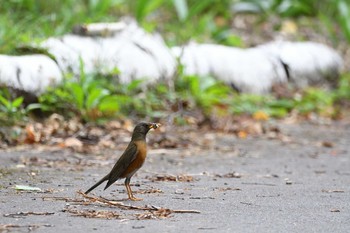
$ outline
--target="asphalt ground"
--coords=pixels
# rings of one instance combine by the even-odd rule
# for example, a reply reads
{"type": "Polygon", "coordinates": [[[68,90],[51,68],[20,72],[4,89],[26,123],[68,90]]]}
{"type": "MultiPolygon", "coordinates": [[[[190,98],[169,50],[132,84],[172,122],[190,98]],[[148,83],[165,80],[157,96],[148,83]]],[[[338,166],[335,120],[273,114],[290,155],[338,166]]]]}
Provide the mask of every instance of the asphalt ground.
{"type": "Polygon", "coordinates": [[[103,185],[84,197],[78,190],[84,191],[108,172],[122,151],[117,151],[107,156],[78,154],[68,150],[41,150],[33,148],[12,149],[0,152],[0,232],[109,232],[301,232],[350,232],[350,124],[334,123],[327,125],[305,124],[281,124],[277,126],[289,140],[281,140],[264,136],[241,139],[229,134],[208,133],[197,137],[208,137],[210,142],[208,147],[191,150],[187,148],[167,149],[150,149],[146,163],[131,181],[135,196],[144,199],[138,202],[127,201],[123,181],[119,181],[103,192],[103,185]],[[15,189],[16,185],[25,185],[38,188],[42,191],[20,191],[15,189]]]}

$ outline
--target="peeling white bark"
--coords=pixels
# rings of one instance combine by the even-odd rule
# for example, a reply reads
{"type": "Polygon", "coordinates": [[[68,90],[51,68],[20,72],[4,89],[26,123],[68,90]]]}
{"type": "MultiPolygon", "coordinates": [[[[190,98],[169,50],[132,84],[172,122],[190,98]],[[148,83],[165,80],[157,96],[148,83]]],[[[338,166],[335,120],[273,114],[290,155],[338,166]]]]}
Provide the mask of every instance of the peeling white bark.
{"type": "Polygon", "coordinates": [[[41,44],[42,47],[47,49],[56,59],[61,69],[65,72],[71,71],[78,76],[79,72],[79,59],[81,58],[84,64],[85,72],[90,73],[98,70],[104,73],[108,73],[117,67],[120,71],[119,79],[123,83],[129,82],[133,79],[145,79],[149,82],[153,82],[161,78],[170,79],[174,73],[176,68],[176,62],[174,57],[160,36],[147,33],[134,22],[130,22],[126,27],[122,28],[111,37],[89,37],[74,35],[66,35],[60,38],[51,38],[41,44]]]}
{"type": "Polygon", "coordinates": [[[322,44],[311,42],[274,42],[256,47],[263,50],[270,56],[273,56],[278,58],[289,67],[289,71],[290,77],[288,78],[300,88],[313,84],[321,83],[327,80],[335,80],[343,68],[343,60],[335,50],[322,44]]]}
{"type": "Polygon", "coordinates": [[[44,92],[48,86],[56,85],[62,81],[62,75],[60,70],[56,63],[50,58],[44,55],[37,55],[15,56],[0,55],[0,85],[5,85],[17,89],[22,90],[38,95],[44,92]]]}
{"type": "Polygon", "coordinates": [[[242,49],[210,44],[198,44],[192,43],[184,47],[176,47],[172,48],[173,53],[180,58],[180,62],[185,66],[185,74],[190,75],[200,75],[198,76],[212,75],[228,84],[232,85],[242,92],[257,93],[265,93],[269,92],[273,84],[291,81],[300,87],[304,87],[313,83],[318,83],[328,79],[333,79],[337,78],[342,67],[342,59],[334,50],[321,44],[310,42],[301,42],[297,43],[289,42],[271,42],[271,43],[248,49],[242,49]]]}
{"type": "Polygon", "coordinates": [[[134,79],[144,79],[146,83],[156,82],[160,79],[171,80],[176,72],[176,56],[184,66],[184,74],[201,76],[212,75],[243,92],[258,93],[265,93],[269,92],[273,84],[278,83],[293,82],[300,87],[322,82],[326,79],[336,79],[342,68],[342,59],[333,49],[321,44],[310,42],[273,42],[253,48],[243,49],[211,44],[201,44],[191,43],[183,47],[176,47],[169,49],[159,35],[147,33],[134,22],[129,20],[111,24],[95,24],[84,26],[83,31],[87,36],[69,34],[58,38],[49,38],[38,46],[45,49],[55,57],[56,62],[44,55],[11,56],[0,55],[0,85],[6,85],[38,95],[45,91],[48,86],[56,85],[62,81],[62,74],[72,73],[78,77],[80,70],[80,58],[83,62],[85,74],[97,71],[108,74],[117,67],[120,71],[118,77],[121,83],[127,83],[134,79]]]}

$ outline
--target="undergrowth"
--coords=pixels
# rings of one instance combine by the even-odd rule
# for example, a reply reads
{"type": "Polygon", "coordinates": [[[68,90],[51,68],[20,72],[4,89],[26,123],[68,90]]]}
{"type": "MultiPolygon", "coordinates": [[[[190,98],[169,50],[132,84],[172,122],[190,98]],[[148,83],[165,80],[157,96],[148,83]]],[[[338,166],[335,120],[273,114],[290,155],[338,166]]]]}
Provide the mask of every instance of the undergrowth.
{"type": "MultiPolygon", "coordinates": [[[[233,46],[245,47],[244,40],[231,31],[231,24],[237,14],[248,12],[259,15],[257,26],[276,16],[297,21],[300,16],[319,20],[329,33],[325,36],[333,38],[336,44],[343,39],[350,41],[350,7],[348,2],[344,0],[311,1],[307,0],[219,0],[215,1],[205,0],[143,0],[133,1],[121,0],[89,1],[81,0],[52,1],[36,0],[9,0],[1,3],[0,11],[0,53],[17,54],[21,46],[43,40],[51,36],[58,36],[70,32],[74,25],[95,22],[117,22],[121,17],[130,15],[136,18],[140,25],[148,31],[160,31],[168,45],[178,45],[193,40],[200,42],[206,41],[233,46]]],[[[203,116],[208,118],[219,109],[221,113],[234,115],[245,114],[252,116],[258,112],[270,117],[282,118],[294,113],[304,116],[313,113],[331,118],[341,117],[342,108],[349,105],[350,95],[350,74],[342,74],[338,87],[332,91],[318,88],[308,88],[289,97],[277,97],[272,94],[263,96],[237,93],[211,77],[184,76],[180,73],[171,86],[166,83],[145,84],[144,80],[136,80],[128,84],[117,83],[116,73],[106,76],[99,73],[85,75],[83,63],[81,69],[79,78],[74,78],[69,73],[62,84],[49,90],[38,98],[38,104],[25,105],[22,96],[12,96],[6,88],[0,89],[0,125],[10,125],[28,121],[30,113],[35,109],[47,114],[57,112],[69,117],[78,117],[84,122],[93,122],[100,123],[112,118],[134,117],[139,118],[163,118],[174,112],[180,113],[186,111],[200,111],[203,116]]]]}

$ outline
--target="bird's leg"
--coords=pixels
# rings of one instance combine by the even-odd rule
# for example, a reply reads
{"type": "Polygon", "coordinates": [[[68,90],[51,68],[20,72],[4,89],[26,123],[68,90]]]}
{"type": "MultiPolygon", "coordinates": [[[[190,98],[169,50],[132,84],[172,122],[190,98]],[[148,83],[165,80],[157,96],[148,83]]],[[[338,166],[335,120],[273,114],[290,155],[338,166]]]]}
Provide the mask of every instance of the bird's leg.
{"type": "Polygon", "coordinates": [[[125,181],[125,185],[128,195],[129,199],[133,201],[140,201],[144,199],[134,197],[132,193],[132,191],[130,185],[130,178],[126,178],[125,181]]]}

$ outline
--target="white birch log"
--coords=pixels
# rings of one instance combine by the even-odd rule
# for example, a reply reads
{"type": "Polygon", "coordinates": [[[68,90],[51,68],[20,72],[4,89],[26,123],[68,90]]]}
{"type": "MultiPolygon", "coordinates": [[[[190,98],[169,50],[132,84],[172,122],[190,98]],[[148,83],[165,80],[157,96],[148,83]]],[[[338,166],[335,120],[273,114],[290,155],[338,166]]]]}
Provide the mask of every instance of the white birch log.
{"type": "Polygon", "coordinates": [[[337,78],[342,68],[342,59],[334,50],[324,45],[312,42],[272,42],[255,48],[243,49],[211,44],[198,44],[192,43],[183,47],[174,47],[172,50],[175,56],[179,57],[181,63],[184,67],[185,74],[202,76],[211,75],[233,86],[240,91],[252,93],[261,94],[269,92],[273,84],[280,83],[284,83],[290,81],[300,87],[304,87],[309,85],[323,82],[330,79],[334,80],[337,78]]]}
{"type": "MultiPolygon", "coordinates": [[[[60,38],[51,38],[41,44],[42,47],[47,49],[56,59],[61,69],[65,72],[72,71],[74,74],[79,75],[79,62],[81,57],[84,64],[85,72],[90,73],[97,70],[103,73],[108,73],[117,68],[120,70],[119,80],[123,83],[127,83],[134,79],[145,79],[149,83],[161,79],[159,78],[170,79],[173,75],[176,68],[176,61],[173,55],[160,36],[156,34],[149,34],[142,29],[134,22],[130,22],[124,27],[119,27],[120,30],[110,37],[90,37],[75,35],[66,35],[60,38]]],[[[96,33],[96,26],[94,26],[94,33],[96,33]]]]}
{"type": "Polygon", "coordinates": [[[289,80],[295,84],[300,88],[315,84],[320,84],[327,81],[335,81],[343,68],[343,61],[339,54],[333,49],[320,43],[310,42],[273,42],[256,47],[265,51],[269,56],[273,56],[278,58],[289,67],[289,80]]]}
{"type": "Polygon", "coordinates": [[[58,66],[52,59],[47,56],[43,55],[36,55],[14,56],[0,55],[0,85],[10,87],[21,90],[38,95],[44,92],[48,86],[53,86],[59,84],[62,80],[62,74],[58,66]]]}
{"type": "Polygon", "coordinates": [[[92,36],[86,36],[71,34],[65,35],[59,38],[50,38],[39,44],[39,48],[44,48],[55,57],[56,62],[44,55],[10,56],[0,54],[0,85],[5,85],[39,95],[45,91],[47,87],[60,83],[64,74],[71,73],[78,77],[80,70],[80,58],[83,62],[85,74],[92,73],[97,71],[107,74],[118,68],[120,73],[117,77],[121,83],[127,83],[135,79],[145,79],[145,84],[155,82],[161,79],[170,80],[175,76],[178,57],[184,68],[185,75],[197,75],[202,78],[207,75],[212,75],[242,92],[261,94],[269,92],[273,84],[291,82],[300,87],[321,83],[327,80],[336,80],[342,68],[342,60],[335,50],[321,44],[310,42],[273,42],[252,48],[243,49],[211,44],[198,44],[194,43],[181,47],[168,48],[160,35],[147,33],[137,25],[135,21],[126,20],[117,23],[97,24],[87,25],[82,27],[83,34],[92,36]]]}

